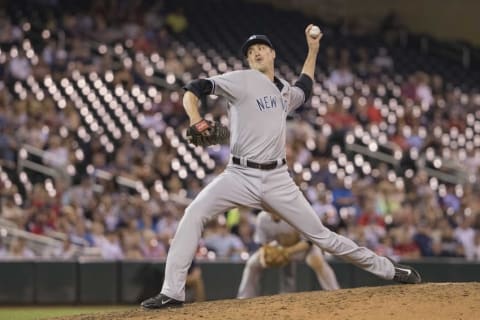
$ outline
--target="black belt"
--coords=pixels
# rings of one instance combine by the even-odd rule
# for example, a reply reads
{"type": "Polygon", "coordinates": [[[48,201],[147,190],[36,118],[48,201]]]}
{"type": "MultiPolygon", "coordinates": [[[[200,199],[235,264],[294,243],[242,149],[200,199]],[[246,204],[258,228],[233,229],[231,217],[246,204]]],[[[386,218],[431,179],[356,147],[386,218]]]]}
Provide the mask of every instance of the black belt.
{"type": "MultiPolygon", "coordinates": [[[[286,164],[286,160],[285,158],[281,160],[281,164],[279,165],[277,161],[271,161],[262,163],[258,163],[248,160],[246,162],[246,166],[252,168],[264,170],[271,170],[277,168],[278,166],[286,164]]],[[[233,155],[232,160],[233,163],[238,165],[242,165],[241,162],[240,158],[234,156],[233,155]]]]}

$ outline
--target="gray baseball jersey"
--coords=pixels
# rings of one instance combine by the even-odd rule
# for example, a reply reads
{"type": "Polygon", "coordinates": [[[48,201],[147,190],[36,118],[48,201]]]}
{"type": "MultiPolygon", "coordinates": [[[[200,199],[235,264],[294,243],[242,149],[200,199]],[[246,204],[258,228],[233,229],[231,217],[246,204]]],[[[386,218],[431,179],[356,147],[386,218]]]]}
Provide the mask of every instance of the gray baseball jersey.
{"type": "Polygon", "coordinates": [[[187,273],[197,248],[205,223],[210,219],[232,208],[240,206],[260,208],[278,215],[307,238],[322,249],[353,263],[377,276],[387,279],[393,279],[395,272],[394,266],[388,259],[377,255],[368,249],[357,245],[349,239],[332,232],[324,226],[289,174],[287,166],[278,160],[285,157],[286,118],[288,113],[301,105],[305,98],[303,90],[296,86],[290,86],[286,81],[277,79],[273,82],[266,76],[257,70],[245,70],[228,73],[210,78],[213,86],[212,93],[225,97],[228,101],[231,132],[231,155],[255,162],[263,162],[277,160],[278,166],[267,170],[248,167],[246,160],[235,165],[231,160],[223,173],[218,176],[203,189],[186,209],[184,215],[179,224],[168,254],[165,273],[165,278],[161,293],[171,298],[183,301],[185,297],[185,284],[187,273]]]}
{"type": "Polygon", "coordinates": [[[284,87],[280,89],[262,73],[256,70],[235,71],[209,78],[213,85],[212,93],[224,97],[228,100],[228,109],[230,117],[230,123],[231,139],[230,143],[232,155],[249,159],[258,162],[262,162],[280,159],[285,157],[286,129],[286,118],[288,113],[297,108],[304,102],[304,92],[298,87],[292,86],[284,80],[278,79],[284,87]]]}

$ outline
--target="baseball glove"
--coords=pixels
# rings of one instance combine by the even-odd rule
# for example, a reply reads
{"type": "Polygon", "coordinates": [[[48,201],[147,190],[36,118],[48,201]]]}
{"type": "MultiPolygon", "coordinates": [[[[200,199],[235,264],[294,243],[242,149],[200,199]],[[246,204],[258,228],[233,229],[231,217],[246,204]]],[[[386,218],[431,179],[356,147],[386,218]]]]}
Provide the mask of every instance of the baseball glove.
{"type": "Polygon", "coordinates": [[[207,147],[213,145],[220,144],[224,144],[229,142],[230,134],[229,129],[218,122],[213,122],[203,119],[202,120],[189,127],[186,132],[186,137],[189,143],[193,144],[197,146],[207,147]]]}
{"type": "Polygon", "coordinates": [[[260,249],[260,262],[263,267],[280,267],[286,265],[290,260],[287,252],[282,246],[265,244],[260,249]]]}

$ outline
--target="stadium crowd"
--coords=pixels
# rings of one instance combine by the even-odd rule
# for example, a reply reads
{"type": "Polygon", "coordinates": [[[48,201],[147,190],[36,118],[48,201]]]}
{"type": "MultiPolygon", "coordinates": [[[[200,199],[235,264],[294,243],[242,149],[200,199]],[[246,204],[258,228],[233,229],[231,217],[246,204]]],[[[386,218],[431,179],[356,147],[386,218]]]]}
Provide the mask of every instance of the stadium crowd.
{"type": "MultiPolygon", "coordinates": [[[[35,172],[30,178],[32,184],[19,199],[20,185],[1,182],[1,217],[34,234],[48,235],[51,230],[69,235],[64,247],[53,254],[54,258],[75,258],[71,243],[80,243],[99,248],[104,259],[164,259],[188,199],[194,198],[223,168],[229,160],[228,145],[207,150],[216,165],[201,178],[192,173],[182,177],[173,167],[178,157],[177,149],[170,143],[172,127],[179,133],[188,125],[181,103],[181,87],[159,86],[151,107],[141,110],[140,133],[135,139],[126,134],[116,141],[114,151],[108,153],[96,135],[84,144],[76,136],[85,120],[68,98],[61,108],[51,96],[28,92],[19,95],[14,84],[34,79],[41,84],[47,76],[57,83],[76,72],[103,74],[112,73],[111,87],[119,85],[129,91],[138,86],[146,91],[155,83],[137,60],[118,60],[112,50],[96,55],[86,43],[130,43],[132,51],[161,57],[163,72],[181,78],[187,73],[193,78],[206,75],[203,64],[188,51],[176,52],[175,39],[188,29],[188,19],[179,8],[169,8],[162,2],[117,2],[118,10],[111,10],[107,2],[95,1],[92,6],[76,12],[51,13],[47,18],[44,31],[33,32],[34,24],[0,15],[0,163],[4,171],[16,171],[20,151],[25,144],[44,151],[41,164],[63,171],[70,165],[76,168],[74,179],[47,179],[35,172]],[[150,192],[147,198],[110,180],[96,179],[90,168],[142,182],[150,192]],[[152,128],[164,142],[156,146],[146,133],[152,128]],[[33,56],[25,40],[40,51],[33,56]]],[[[463,91],[437,74],[429,74],[420,70],[398,80],[397,109],[387,128],[387,143],[405,154],[414,149],[423,154],[430,149],[455,161],[471,178],[462,184],[445,184],[443,188],[434,186],[427,171],[417,167],[411,175],[392,175],[389,165],[380,162],[367,173],[342,174],[332,165],[338,154],[334,149],[344,145],[345,137],[359,128],[368,131],[381,126],[386,117],[378,103],[377,95],[382,89],[382,75],[393,75],[397,64],[384,46],[371,56],[365,47],[353,51],[326,45],[321,56],[322,69],[317,82],[324,88],[351,89],[350,99],[334,98],[316,108],[319,102],[311,99],[289,125],[287,160],[295,179],[326,226],[381,254],[402,259],[418,259],[422,257],[458,257],[480,262],[480,122],[470,119],[480,108],[480,95],[476,90],[463,91]],[[443,140],[463,134],[479,137],[455,146],[443,140]],[[371,90],[354,86],[360,78],[371,90]],[[304,168],[312,168],[306,175],[304,168]]],[[[197,259],[245,259],[257,248],[252,238],[257,210],[236,207],[208,224],[198,250],[197,259]]],[[[0,259],[36,257],[22,238],[7,244],[0,242],[0,259]]],[[[225,114],[225,101],[211,98],[207,112],[217,119],[225,114]]]]}

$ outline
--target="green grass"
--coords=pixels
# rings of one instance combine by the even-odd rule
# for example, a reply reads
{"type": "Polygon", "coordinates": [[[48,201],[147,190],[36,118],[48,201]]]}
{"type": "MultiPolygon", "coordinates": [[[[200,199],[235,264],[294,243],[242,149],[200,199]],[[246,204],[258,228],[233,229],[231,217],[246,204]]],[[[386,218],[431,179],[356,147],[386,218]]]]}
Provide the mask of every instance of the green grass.
{"type": "Polygon", "coordinates": [[[86,314],[102,312],[118,311],[136,308],[136,306],[55,306],[17,306],[13,307],[0,307],[0,320],[31,320],[46,319],[56,317],[67,316],[79,314],[86,314]]]}

